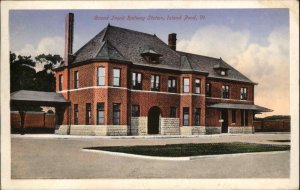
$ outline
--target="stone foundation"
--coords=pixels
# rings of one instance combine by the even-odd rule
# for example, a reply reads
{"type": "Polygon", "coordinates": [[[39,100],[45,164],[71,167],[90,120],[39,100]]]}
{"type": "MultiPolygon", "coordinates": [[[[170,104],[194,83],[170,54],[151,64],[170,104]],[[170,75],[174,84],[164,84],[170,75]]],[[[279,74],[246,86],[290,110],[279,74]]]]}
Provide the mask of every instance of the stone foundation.
{"type": "Polygon", "coordinates": [[[207,126],[205,127],[206,133],[207,134],[220,134],[221,132],[221,127],[217,127],[207,126]]]}
{"type": "Polygon", "coordinates": [[[56,125],[55,128],[55,134],[63,135],[67,135],[68,133],[68,125],[56,125]]]}
{"type": "MultiPolygon", "coordinates": [[[[127,134],[127,130],[128,126],[126,125],[71,125],[70,130],[70,135],[78,135],[97,136],[126,136],[127,134]]],[[[67,135],[68,125],[61,125],[56,127],[55,134],[66,135],[67,135]]]]}
{"type": "Polygon", "coordinates": [[[180,135],[192,135],[192,127],[190,126],[182,126],[184,127],[180,127],[180,135]]]}
{"type": "Polygon", "coordinates": [[[106,134],[106,130],[107,130],[105,125],[72,125],[71,127],[70,134],[73,135],[81,135],[98,136],[105,136],[106,134]]]}
{"type": "Polygon", "coordinates": [[[132,135],[146,135],[148,134],[148,130],[147,126],[148,122],[148,118],[146,117],[132,117],[131,120],[130,133],[132,135]]]}
{"type": "Polygon", "coordinates": [[[180,135],[180,128],[179,124],[180,122],[179,118],[160,118],[160,134],[163,135],[180,135]]]}
{"type": "Polygon", "coordinates": [[[127,136],[128,134],[128,130],[129,126],[125,125],[107,125],[107,131],[106,135],[111,136],[127,136]]]}
{"type": "MultiPolygon", "coordinates": [[[[70,130],[70,135],[78,135],[99,136],[126,136],[130,134],[133,135],[147,135],[147,117],[135,117],[131,119],[131,126],[123,125],[71,125],[70,130]]],[[[160,118],[160,135],[194,135],[217,134],[221,134],[221,127],[205,126],[189,126],[179,127],[180,123],[179,118],[160,118]]],[[[245,127],[240,127],[234,126],[236,127],[228,126],[228,133],[235,134],[249,134],[253,133],[253,127],[249,126],[245,127]]],[[[56,125],[55,130],[55,134],[66,135],[68,134],[68,125],[56,125]]]]}
{"type": "Polygon", "coordinates": [[[242,127],[238,127],[234,126],[236,127],[228,127],[229,134],[230,133],[240,133],[249,134],[254,133],[253,129],[250,125],[250,127],[248,126],[242,127]]]}
{"type": "Polygon", "coordinates": [[[192,135],[205,135],[206,133],[206,131],[205,126],[192,126],[192,135]]]}

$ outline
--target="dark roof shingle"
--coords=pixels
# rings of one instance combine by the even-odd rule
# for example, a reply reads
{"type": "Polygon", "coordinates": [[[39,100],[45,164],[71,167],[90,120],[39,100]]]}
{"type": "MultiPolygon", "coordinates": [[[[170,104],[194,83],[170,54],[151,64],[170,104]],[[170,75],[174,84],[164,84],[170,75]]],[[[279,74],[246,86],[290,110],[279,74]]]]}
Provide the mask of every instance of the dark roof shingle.
{"type": "Polygon", "coordinates": [[[135,65],[140,65],[158,68],[162,68],[183,71],[194,71],[208,73],[208,77],[215,78],[220,78],[244,82],[253,83],[252,81],[221,59],[214,58],[210,57],[172,50],[167,44],[154,35],[148,34],[114,26],[109,25],[99,33],[74,54],[73,64],[94,59],[104,59],[108,60],[111,59],[129,62],[133,63],[135,65]],[[159,59],[159,64],[151,64],[142,56],[144,52],[151,51],[158,55],[162,55],[159,59]],[[219,75],[215,70],[216,67],[228,70],[226,76],[219,75]]]}

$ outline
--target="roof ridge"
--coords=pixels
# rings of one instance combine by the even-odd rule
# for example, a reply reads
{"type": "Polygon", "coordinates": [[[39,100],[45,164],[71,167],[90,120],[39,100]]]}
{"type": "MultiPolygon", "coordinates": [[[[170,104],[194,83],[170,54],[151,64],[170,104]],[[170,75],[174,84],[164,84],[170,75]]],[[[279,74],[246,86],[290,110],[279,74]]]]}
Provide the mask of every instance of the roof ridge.
{"type": "Polygon", "coordinates": [[[102,51],[104,47],[107,42],[106,43],[107,40],[104,41],[106,42],[102,43],[102,44],[98,50],[96,52],[94,56],[95,57],[102,51]]]}
{"type": "Polygon", "coordinates": [[[188,64],[189,64],[191,69],[194,70],[194,69],[188,57],[186,57],[188,62],[188,64]]]}
{"type": "Polygon", "coordinates": [[[155,34],[151,34],[147,33],[134,30],[130,29],[117,26],[114,26],[110,24],[108,27],[109,27],[125,30],[131,32],[138,33],[150,36],[152,37],[156,37],[156,35],[155,34]]]}
{"type": "Polygon", "coordinates": [[[109,46],[110,46],[116,51],[117,51],[118,54],[123,58],[124,58],[124,61],[126,59],[127,60],[124,56],[118,49],[119,48],[117,48],[110,42],[111,41],[107,39],[106,41],[108,50],[109,52],[109,46]]]}
{"type": "Polygon", "coordinates": [[[84,46],[85,47],[99,35],[103,32],[106,33],[107,29],[107,27],[106,27],[99,32],[84,45],[73,54],[74,55],[78,54],[83,48],[84,50],[84,46]]]}
{"type": "Polygon", "coordinates": [[[177,51],[175,52],[181,53],[193,55],[197,56],[206,57],[207,58],[219,60],[219,58],[217,58],[209,56],[202,55],[193,53],[185,52],[181,51],[177,51]]]}
{"type": "Polygon", "coordinates": [[[108,59],[112,58],[110,56],[111,50],[116,52],[122,59],[123,60],[127,60],[123,55],[110,41],[111,40],[105,39],[107,40],[104,40],[102,45],[98,51],[96,52],[94,57],[98,57],[99,53],[103,52],[101,51],[106,51],[107,53],[107,57],[108,59]],[[105,50],[102,49],[106,48],[105,49],[105,50]]]}

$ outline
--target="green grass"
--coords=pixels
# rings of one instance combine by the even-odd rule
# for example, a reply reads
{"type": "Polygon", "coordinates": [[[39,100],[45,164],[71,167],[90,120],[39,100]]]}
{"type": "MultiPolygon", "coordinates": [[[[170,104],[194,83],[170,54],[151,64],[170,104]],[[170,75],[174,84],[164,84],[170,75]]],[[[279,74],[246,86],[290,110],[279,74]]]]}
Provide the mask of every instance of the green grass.
{"type": "Polygon", "coordinates": [[[233,143],[212,143],[190,144],[170,144],[166,145],[144,146],[125,146],[103,147],[94,147],[84,148],[86,149],[101,150],[105,151],[127,153],[132,154],[153,156],[170,157],[176,157],[193,156],[206,155],[229,154],[241,153],[258,152],[279,151],[283,151],[290,150],[290,145],[279,145],[263,144],[245,143],[235,142],[233,143]]]}

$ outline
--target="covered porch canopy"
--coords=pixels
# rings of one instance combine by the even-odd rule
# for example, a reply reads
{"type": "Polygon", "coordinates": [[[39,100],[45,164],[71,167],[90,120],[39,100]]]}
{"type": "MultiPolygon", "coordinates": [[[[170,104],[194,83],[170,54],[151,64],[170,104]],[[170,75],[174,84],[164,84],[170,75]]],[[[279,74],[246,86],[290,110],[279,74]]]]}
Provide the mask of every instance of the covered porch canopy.
{"type": "Polygon", "coordinates": [[[260,106],[252,104],[239,104],[223,103],[215,103],[217,104],[208,105],[207,108],[224,109],[235,109],[248,110],[252,110],[258,112],[272,112],[273,110],[260,106]]]}
{"type": "Polygon", "coordinates": [[[10,100],[11,106],[16,106],[20,114],[22,134],[24,134],[24,127],[25,115],[26,115],[24,106],[44,106],[55,107],[55,113],[57,118],[56,123],[56,124],[61,125],[63,120],[64,110],[70,105],[70,101],[66,100],[62,95],[55,92],[30,91],[26,90],[21,90],[10,94],[10,100]]]}

